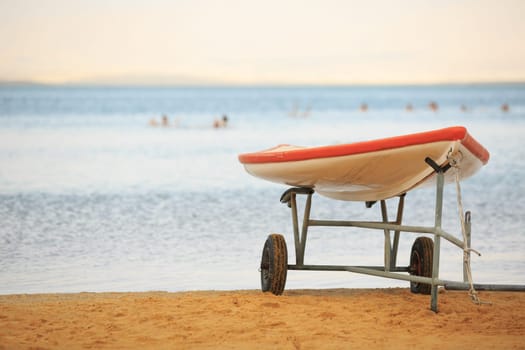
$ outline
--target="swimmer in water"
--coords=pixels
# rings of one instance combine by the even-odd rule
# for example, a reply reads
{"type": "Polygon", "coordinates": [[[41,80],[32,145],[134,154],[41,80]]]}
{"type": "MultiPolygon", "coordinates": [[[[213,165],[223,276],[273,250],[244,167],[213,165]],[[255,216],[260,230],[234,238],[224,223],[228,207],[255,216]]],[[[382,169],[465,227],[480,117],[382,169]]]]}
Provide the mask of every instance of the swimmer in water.
{"type": "Polygon", "coordinates": [[[213,126],[215,128],[223,128],[227,127],[228,122],[228,118],[227,115],[223,115],[222,117],[223,118],[219,120],[217,119],[214,121],[213,126]]]}
{"type": "Polygon", "coordinates": [[[169,126],[169,120],[167,116],[166,115],[162,115],[162,126],[167,127],[169,126]]]}

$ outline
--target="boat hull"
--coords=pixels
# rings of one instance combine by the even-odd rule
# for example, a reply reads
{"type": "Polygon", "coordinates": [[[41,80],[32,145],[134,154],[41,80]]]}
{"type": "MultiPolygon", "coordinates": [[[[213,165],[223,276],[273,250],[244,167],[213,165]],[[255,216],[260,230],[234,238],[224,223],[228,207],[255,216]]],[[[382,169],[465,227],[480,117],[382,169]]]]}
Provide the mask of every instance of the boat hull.
{"type": "MultiPolygon", "coordinates": [[[[356,201],[372,201],[390,198],[407,192],[413,189],[434,184],[434,169],[424,161],[428,157],[442,167],[452,158],[459,160],[460,179],[464,179],[473,175],[488,161],[488,152],[468,134],[464,127],[454,127],[430,132],[352,144],[337,145],[326,147],[305,147],[282,145],[268,150],[238,156],[247,172],[254,176],[270,181],[287,185],[312,188],[321,195],[339,200],[356,201]]],[[[446,172],[446,181],[453,181],[455,174],[454,170],[446,172]]]]}

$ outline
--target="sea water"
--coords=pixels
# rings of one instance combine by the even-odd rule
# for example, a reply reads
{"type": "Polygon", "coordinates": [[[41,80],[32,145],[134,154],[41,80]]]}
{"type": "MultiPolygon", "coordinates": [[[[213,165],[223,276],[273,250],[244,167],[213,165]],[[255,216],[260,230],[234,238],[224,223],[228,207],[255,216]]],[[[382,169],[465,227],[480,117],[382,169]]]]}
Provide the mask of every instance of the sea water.
{"type": "MultiPolygon", "coordinates": [[[[524,283],[525,257],[525,84],[489,85],[306,87],[155,87],[35,86],[0,86],[0,294],[45,292],[257,289],[260,285],[259,265],[262,248],[268,233],[282,233],[287,240],[290,263],[295,261],[290,210],[278,200],[287,187],[257,179],[246,173],[237,159],[239,153],[256,151],[285,143],[310,146],[352,142],[416,132],[461,124],[492,153],[488,164],[462,184],[463,206],[472,212],[472,246],[483,254],[472,258],[474,282],[524,283]],[[226,128],[215,129],[211,125],[225,114],[230,119],[226,128]],[[159,124],[163,115],[168,116],[169,126],[149,126],[152,118],[159,124]],[[432,100],[440,107],[435,112],[427,107],[432,100]],[[360,111],[361,104],[369,106],[366,112],[360,111]]],[[[305,260],[306,264],[381,265],[383,261],[383,231],[314,227],[309,230],[305,260]]],[[[407,282],[341,272],[288,272],[287,288],[343,288],[408,286],[407,282]]],[[[365,208],[364,203],[337,201],[313,195],[312,219],[380,220],[380,207],[365,208]]],[[[435,196],[433,187],[407,193],[404,224],[433,225],[435,196]]],[[[462,251],[443,241],[440,272],[443,279],[462,280],[462,251]]],[[[461,238],[454,185],[445,187],[444,228],[461,238]]],[[[397,265],[407,266],[415,233],[402,233],[397,265]]],[[[395,199],[388,206],[392,218],[395,214],[395,199]]]]}

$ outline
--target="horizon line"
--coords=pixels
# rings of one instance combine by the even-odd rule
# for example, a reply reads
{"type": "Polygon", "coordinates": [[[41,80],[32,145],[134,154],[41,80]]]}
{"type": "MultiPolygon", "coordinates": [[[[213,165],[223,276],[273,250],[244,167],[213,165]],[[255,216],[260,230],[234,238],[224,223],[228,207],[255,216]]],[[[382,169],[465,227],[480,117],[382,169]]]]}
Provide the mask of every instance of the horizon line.
{"type": "Polygon", "coordinates": [[[107,81],[95,82],[97,81],[87,81],[51,82],[46,82],[35,80],[4,80],[0,79],[0,86],[24,86],[73,87],[77,86],[94,87],[179,87],[254,87],[346,87],[403,86],[445,86],[449,85],[453,86],[474,85],[518,85],[525,84],[525,79],[515,80],[497,80],[475,81],[445,81],[423,82],[378,82],[332,83],[314,82],[304,83],[282,82],[260,82],[246,83],[224,82],[155,82],[129,82],[107,81]]]}

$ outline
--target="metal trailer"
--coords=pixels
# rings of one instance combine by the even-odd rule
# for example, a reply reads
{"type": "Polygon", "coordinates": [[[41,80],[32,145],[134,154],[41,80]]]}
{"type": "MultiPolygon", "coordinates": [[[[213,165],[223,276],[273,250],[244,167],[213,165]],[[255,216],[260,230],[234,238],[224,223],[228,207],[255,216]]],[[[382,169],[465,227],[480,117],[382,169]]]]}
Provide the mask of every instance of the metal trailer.
{"type": "MultiPolygon", "coordinates": [[[[387,278],[409,281],[411,291],[415,293],[430,294],[430,309],[438,313],[438,287],[443,286],[448,289],[463,290],[494,290],[525,291],[525,286],[499,285],[474,285],[469,280],[470,266],[469,261],[471,250],[471,212],[465,212],[464,221],[465,239],[459,239],[442,229],[442,218],[444,174],[450,168],[450,164],[441,167],[428,157],[425,161],[434,169],[436,177],[435,214],[434,226],[407,226],[401,224],[403,215],[405,193],[399,196],[396,221],[389,221],[385,199],[380,201],[382,217],[382,221],[358,221],[316,220],[310,218],[313,189],[298,187],[288,189],[281,197],[281,202],[286,204],[291,208],[296,262],[288,265],[286,242],[281,234],[272,234],[268,236],[263,249],[260,269],[261,275],[261,287],[263,291],[279,295],[283,293],[288,270],[327,271],[345,271],[387,278]],[[304,265],[305,250],[308,232],[308,228],[313,226],[336,227],[351,227],[380,230],[384,232],[384,266],[304,265]],[[463,273],[463,282],[440,280],[439,273],[441,239],[447,240],[464,252],[463,273]],[[418,233],[434,235],[433,239],[426,237],[418,237],[411,248],[410,265],[405,267],[396,265],[400,234],[401,232],[418,233]],[[297,194],[306,196],[302,225],[300,232],[297,208],[297,194]]],[[[366,202],[366,207],[370,207],[376,202],[366,202]]]]}

